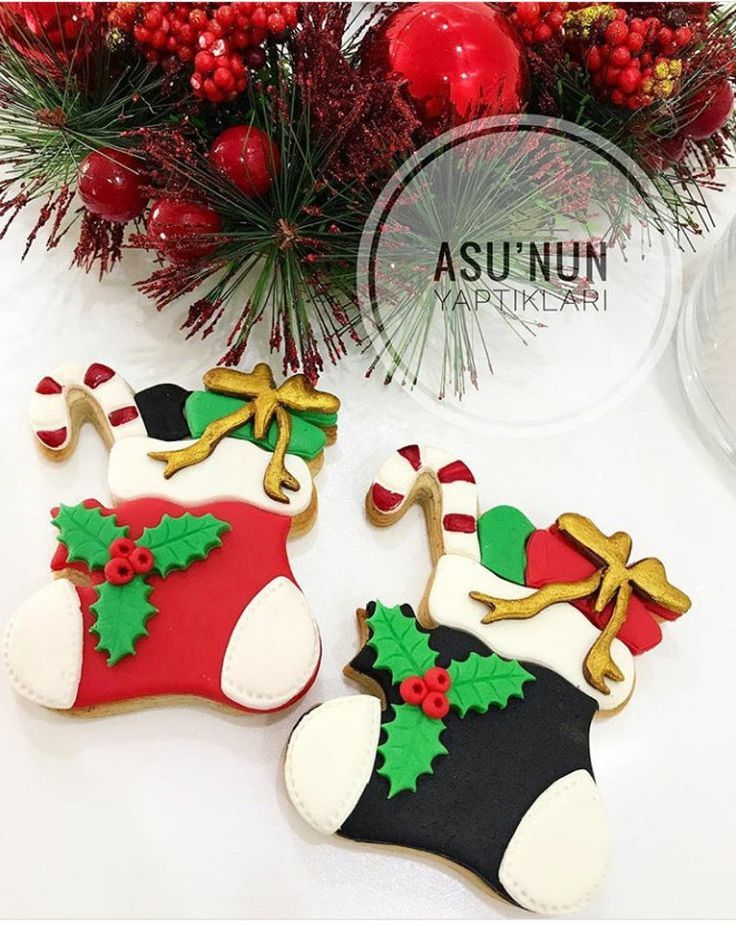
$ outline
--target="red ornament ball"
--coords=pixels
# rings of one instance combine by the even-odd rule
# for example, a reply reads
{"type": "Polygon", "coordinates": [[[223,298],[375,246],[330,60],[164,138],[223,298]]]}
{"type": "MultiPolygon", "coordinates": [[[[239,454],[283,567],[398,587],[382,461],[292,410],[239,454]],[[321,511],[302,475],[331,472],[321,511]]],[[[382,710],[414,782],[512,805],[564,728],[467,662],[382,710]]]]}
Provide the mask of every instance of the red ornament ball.
{"type": "Polygon", "coordinates": [[[451,687],[451,679],[449,674],[444,668],[438,667],[432,667],[424,674],[424,680],[429,691],[444,693],[451,687]]]}
{"type": "Polygon", "coordinates": [[[528,101],[530,84],[526,53],[515,31],[503,14],[486,3],[459,3],[422,2],[406,4],[392,13],[367,36],[363,48],[363,69],[386,75],[394,74],[405,79],[409,93],[425,126],[430,129],[440,116],[457,125],[475,118],[523,111],[528,101]]]}
{"type": "Polygon", "coordinates": [[[118,151],[112,148],[103,148],[87,155],[81,163],[78,173],[78,192],[87,210],[110,222],[126,222],[139,216],[143,211],[148,201],[147,197],[142,191],[143,179],[141,171],[141,161],[127,153],[118,151]]]}
{"type": "Polygon", "coordinates": [[[444,693],[438,692],[430,692],[423,701],[421,707],[423,712],[429,717],[435,719],[442,719],[448,714],[450,707],[448,699],[444,693]]]}
{"type": "Polygon", "coordinates": [[[685,123],[681,130],[684,135],[696,140],[707,139],[726,125],[733,111],[734,101],[734,91],[730,80],[723,80],[702,89],[691,98],[685,108],[685,123]]]}
{"type": "Polygon", "coordinates": [[[210,160],[217,169],[225,175],[249,197],[263,197],[270,191],[274,178],[281,170],[281,161],[278,149],[265,132],[255,127],[242,125],[229,128],[220,134],[214,141],[210,150],[210,160]]]}
{"type": "Polygon", "coordinates": [[[204,239],[199,236],[215,234],[221,230],[221,220],[219,214],[206,206],[178,200],[162,198],[154,203],[148,218],[148,234],[157,250],[172,263],[179,264],[207,256],[216,246],[216,242],[204,239]]]}
{"type": "Polygon", "coordinates": [[[424,680],[418,676],[410,676],[402,681],[399,688],[400,695],[406,703],[417,706],[421,705],[428,692],[427,686],[424,680]]]}

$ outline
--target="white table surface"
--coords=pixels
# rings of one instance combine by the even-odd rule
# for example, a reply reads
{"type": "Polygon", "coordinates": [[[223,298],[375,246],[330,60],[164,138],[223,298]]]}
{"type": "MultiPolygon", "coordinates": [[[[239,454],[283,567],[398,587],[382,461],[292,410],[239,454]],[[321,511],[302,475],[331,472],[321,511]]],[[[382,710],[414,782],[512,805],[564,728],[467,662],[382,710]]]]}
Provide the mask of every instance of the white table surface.
{"type": "MultiPolygon", "coordinates": [[[[673,349],[628,403],[583,429],[542,441],[505,439],[481,442],[465,431],[454,432],[401,393],[388,400],[378,380],[365,381],[360,358],[328,372],[322,383],[344,399],[339,436],[318,479],[321,513],[313,532],[291,543],[291,563],[321,623],[325,655],[317,682],[302,702],[274,718],[235,716],[197,706],[173,706],[92,719],[61,715],[21,701],[0,673],[0,915],[34,917],[525,917],[434,860],[317,836],[301,821],[287,799],[281,773],[285,742],[299,714],[322,700],[356,690],[340,673],[357,648],[354,609],[374,597],[417,605],[430,565],[420,511],[416,510],[391,530],[380,531],[365,522],[362,498],[381,461],[398,446],[414,441],[450,447],[475,469],[484,508],[500,503],[516,505],[542,526],[570,508],[588,514],[605,530],[626,529],[634,536],[635,554],[661,556],[674,582],[692,594],[694,609],[675,624],[665,626],[663,644],[638,659],[636,695],[622,713],[592,726],[592,753],[612,832],[612,861],[608,879],[587,914],[594,917],[723,917],[736,914],[735,684],[736,628],[735,572],[736,472],[700,442],[684,404],[673,349]]],[[[176,330],[181,314],[157,315],[128,285],[147,273],[146,258],[132,253],[122,269],[103,283],[69,268],[70,241],[49,254],[37,246],[21,267],[17,256],[32,219],[24,217],[2,242],[0,368],[4,400],[2,560],[5,568],[0,621],[48,579],[47,564],[54,543],[47,512],[54,503],[96,496],[106,501],[105,451],[88,427],[73,458],[59,467],[48,463],[35,451],[24,414],[37,379],[67,360],[100,360],[116,368],[137,388],[171,380],[192,388],[221,352],[221,340],[185,342],[176,330]]],[[[735,210],[736,182],[716,203],[722,221],[735,210]]],[[[708,244],[687,266],[691,276],[708,244]]]]}

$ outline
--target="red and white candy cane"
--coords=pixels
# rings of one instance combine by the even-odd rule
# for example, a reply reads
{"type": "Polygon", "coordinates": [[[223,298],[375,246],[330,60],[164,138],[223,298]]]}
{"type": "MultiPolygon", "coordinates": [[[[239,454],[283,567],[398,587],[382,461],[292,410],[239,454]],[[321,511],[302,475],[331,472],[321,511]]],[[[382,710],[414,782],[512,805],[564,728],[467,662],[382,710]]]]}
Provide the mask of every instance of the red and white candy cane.
{"type": "Polygon", "coordinates": [[[378,514],[398,519],[414,498],[414,491],[420,478],[428,475],[435,480],[440,490],[441,510],[437,512],[438,522],[429,524],[430,531],[441,537],[442,546],[441,553],[462,555],[480,561],[480,550],[477,532],[478,498],[474,476],[466,464],[448,453],[429,447],[410,445],[398,450],[382,466],[370,490],[368,498],[369,509],[378,514]]]}
{"type": "Polygon", "coordinates": [[[70,452],[76,438],[75,423],[71,414],[71,406],[76,396],[82,395],[98,410],[105,423],[108,442],[113,442],[123,436],[146,435],[146,429],[135,401],[133,390],[121,376],[106,365],[95,363],[87,366],[70,363],[58,369],[53,376],[46,376],[39,381],[33,394],[29,411],[31,425],[36,437],[46,450],[63,455],[70,452]]]}

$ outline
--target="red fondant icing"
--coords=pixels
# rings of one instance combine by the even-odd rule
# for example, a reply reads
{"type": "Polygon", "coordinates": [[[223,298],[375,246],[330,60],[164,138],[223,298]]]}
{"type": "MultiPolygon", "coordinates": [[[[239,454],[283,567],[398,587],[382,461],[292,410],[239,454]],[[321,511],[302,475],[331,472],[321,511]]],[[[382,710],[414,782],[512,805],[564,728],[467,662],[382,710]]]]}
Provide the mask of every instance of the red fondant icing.
{"type": "Polygon", "coordinates": [[[94,363],[89,366],[84,377],[84,384],[93,390],[105,382],[109,381],[115,374],[114,370],[104,364],[94,363]]]}
{"type": "MultiPolygon", "coordinates": [[[[106,654],[95,649],[99,638],[88,630],[97,618],[89,610],[98,595],[93,587],[77,587],[84,619],[82,675],[75,707],[92,706],[148,696],[193,695],[243,709],[221,693],[220,680],[224,653],[233,630],[246,605],[267,583],[280,575],[294,581],[286,553],[286,539],[292,521],[288,517],[265,512],[249,505],[235,502],[224,502],[186,509],[196,515],[210,513],[232,526],[223,536],[223,545],[211,551],[205,561],[193,563],[186,571],[171,572],[165,580],[154,574],[148,579],[153,589],[149,601],[160,610],[147,622],[148,634],[136,643],[136,655],[127,657],[111,668],[107,665],[106,654]]],[[[172,503],[147,499],[126,502],[114,509],[119,524],[128,525],[131,538],[135,540],[146,526],[158,524],[165,513],[177,517],[186,510],[172,503]]],[[[300,692],[289,703],[295,702],[312,684],[317,671],[300,692]]]]}
{"type": "Polygon", "coordinates": [[[36,393],[44,395],[59,394],[62,392],[62,386],[55,380],[51,377],[47,376],[40,380],[35,389],[36,393]]]}
{"type": "Polygon", "coordinates": [[[422,710],[428,717],[435,719],[441,719],[445,717],[449,711],[450,707],[448,699],[443,692],[429,692],[420,705],[422,710]]]}
{"type": "MultiPolygon", "coordinates": [[[[554,582],[573,582],[589,577],[598,567],[566,540],[557,527],[554,525],[547,530],[535,530],[527,542],[526,584],[535,588],[554,582]]],[[[654,615],[670,620],[676,619],[680,615],[651,604],[634,594],[630,602],[626,620],[617,635],[635,656],[650,649],[662,641],[661,629],[654,615]]],[[[600,613],[594,611],[595,597],[572,602],[596,626],[603,629],[612,615],[613,602],[600,613]]]]}
{"type": "Polygon", "coordinates": [[[129,406],[114,410],[108,414],[108,420],[113,427],[132,421],[139,417],[139,413],[136,407],[132,406],[129,406]]]}
{"type": "Polygon", "coordinates": [[[36,435],[40,441],[50,448],[57,448],[65,442],[67,437],[67,427],[63,427],[53,431],[45,430],[37,431],[36,435]]]}
{"type": "Polygon", "coordinates": [[[451,679],[447,670],[439,666],[435,666],[427,670],[424,675],[424,680],[429,691],[444,693],[451,687],[451,679]]]}
{"type": "Polygon", "coordinates": [[[420,706],[427,695],[428,689],[424,680],[418,676],[410,676],[402,681],[399,687],[399,692],[402,699],[407,703],[411,705],[420,706]]]}
{"type": "Polygon", "coordinates": [[[446,514],[442,521],[444,529],[452,532],[471,533],[475,532],[476,528],[476,520],[472,515],[458,514],[446,514]]]}
{"type": "Polygon", "coordinates": [[[382,512],[390,511],[396,508],[404,499],[403,495],[390,491],[378,483],[374,483],[372,487],[372,498],[375,508],[382,512]]]}
{"type": "Polygon", "coordinates": [[[422,466],[420,450],[417,445],[409,445],[398,450],[398,453],[409,462],[414,470],[418,471],[422,466]]]}
{"type": "Polygon", "coordinates": [[[475,484],[475,479],[471,471],[464,462],[457,460],[445,466],[438,470],[437,475],[439,482],[445,484],[459,481],[468,482],[475,484]]]}

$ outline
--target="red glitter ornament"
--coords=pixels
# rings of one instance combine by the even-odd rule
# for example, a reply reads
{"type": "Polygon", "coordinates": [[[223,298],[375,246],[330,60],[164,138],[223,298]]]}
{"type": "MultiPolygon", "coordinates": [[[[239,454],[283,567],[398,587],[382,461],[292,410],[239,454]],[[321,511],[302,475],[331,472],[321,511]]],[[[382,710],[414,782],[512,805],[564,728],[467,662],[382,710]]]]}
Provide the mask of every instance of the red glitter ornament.
{"type": "Polygon", "coordinates": [[[732,113],[734,104],[734,91],[730,80],[724,80],[701,89],[689,100],[685,108],[685,117],[681,132],[692,139],[699,140],[707,139],[726,125],[732,113]]]}
{"type": "Polygon", "coordinates": [[[162,198],[156,201],[151,210],[148,221],[148,233],[153,246],[172,263],[180,264],[209,255],[216,246],[216,242],[205,239],[201,236],[215,234],[221,230],[221,220],[219,214],[206,206],[179,200],[162,198]]]}
{"type": "Polygon", "coordinates": [[[281,164],[279,151],[267,134],[258,128],[243,125],[231,127],[220,134],[213,143],[209,154],[211,162],[249,197],[263,197],[269,192],[274,178],[280,170],[281,164]]]}
{"type": "Polygon", "coordinates": [[[457,125],[474,118],[520,112],[527,106],[530,85],[526,54],[516,33],[503,14],[489,5],[480,3],[458,3],[423,2],[407,4],[391,14],[367,36],[363,50],[364,69],[386,75],[393,74],[407,79],[407,89],[425,126],[429,128],[441,117],[457,125]]]}
{"type": "Polygon", "coordinates": [[[78,174],[78,192],[87,210],[110,222],[125,222],[135,218],[142,213],[148,200],[142,189],[141,162],[130,154],[107,147],[88,154],[81,163],[78,174]]]}

